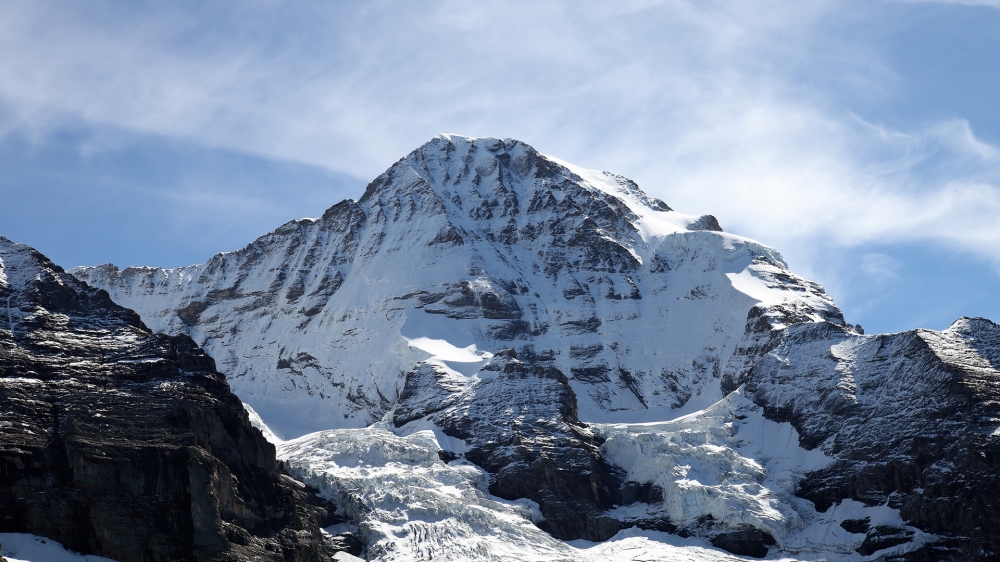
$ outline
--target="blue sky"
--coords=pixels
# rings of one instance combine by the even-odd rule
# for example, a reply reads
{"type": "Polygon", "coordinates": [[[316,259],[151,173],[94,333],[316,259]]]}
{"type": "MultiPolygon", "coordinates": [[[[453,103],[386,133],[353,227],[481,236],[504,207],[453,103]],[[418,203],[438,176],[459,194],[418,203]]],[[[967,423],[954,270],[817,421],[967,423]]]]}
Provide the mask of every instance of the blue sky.
{"type": "Polygon", "coordinates": [[[101,263],[174,266],[204,261],[215,252],[236,249],[289,219],[317,215],[344,197],[359,197],[365,184],[400,157],[440,132],[520,138],[545,152],[580,165],[624,174],[683,213],[716,215],[726,230],[752,237],[781,250],[794,270],[823,284],[848,316],[871,332],[944,327],[960,315],[1000,316],[1000,1],[932,2],[687,2],[682,0],[505,2],[47,2],[35,0],[0,4],[0,234],[33,245],[64,266],[101,263]]]}

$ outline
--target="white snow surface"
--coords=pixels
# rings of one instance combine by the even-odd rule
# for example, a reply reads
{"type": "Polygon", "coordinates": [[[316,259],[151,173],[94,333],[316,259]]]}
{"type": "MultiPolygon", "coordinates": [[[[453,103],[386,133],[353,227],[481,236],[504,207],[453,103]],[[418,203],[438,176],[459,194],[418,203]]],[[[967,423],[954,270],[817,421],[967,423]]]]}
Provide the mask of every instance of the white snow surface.
{"type": "Polygon", "coordinates": [[[50,539],[34,535],[21,533],[0,533],[0,555],[4,556],[9,562],[116,562],[111,559],[94,555],[84,555],[67,550],[59,543],[50,539]]]}
{"type": "Polygon", "coordinates": [[[405,436],[396,435],[383,423],[366,428],[323,431],[277,445],[279,455],[293,476],[317,488],[359,522],[359,531],[367,546],[367,560],[384,561],[448,560],[517,561],[651,561],[655,560],[716,561],[743,559],[714,548],[701,539],[686,539],[654,531],[626,530],[604,543],[558,541],[531,523],[540,517],[536,506],[527,501],[513,502],[494,498],[485,492],[488,476],[476,466],[458,460],[446,465],[436,454],[441,447],[431,430],[418,431],[405,436]]]}

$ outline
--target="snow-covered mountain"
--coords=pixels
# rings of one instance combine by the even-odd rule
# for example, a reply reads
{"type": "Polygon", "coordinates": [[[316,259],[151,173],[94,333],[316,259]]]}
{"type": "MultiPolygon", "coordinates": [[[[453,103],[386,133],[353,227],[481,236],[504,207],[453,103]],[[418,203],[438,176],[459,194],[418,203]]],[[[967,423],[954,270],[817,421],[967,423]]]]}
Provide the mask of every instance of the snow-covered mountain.
{"type": "Polygon", "coordinates": [[[663,420],[680,411],[694,411],[721,399],[719,380],[739,377],[766,348],[771,328],[804,320],[827,320],[843,325],[841,313],[821,288],[790,273],[778,252],[751,240],[722,232],[714,218],[683,216],[621,176],[581,169],[543,155],[519,141],[444,136],[430,140],[373,181],[359,201],[345,200],[326,211],[321,218],[292,221],[236,252],[219,254],[203,265],[172,269],[99,266],[72,270],[81,279],[107,290],[115,301],[137,311],[153,330],[189,334],[216,358],[236,392],[287,438],[318,429],[368,426],[397,405],[409,372],[422,365],[467,376],[477,372],[499,349],[515,349],[519,358],[557,368],[569,378],[584,421],[663,420]]]}
{"type": "Polygon", "coordinates": [[[984,491],[996,491],[999,329],[987,320],[962,320],[947,331],[866,336],[850,326],[821,287],[792,273],[776,250],[721,230],[713,216],[682,216],[620,176],[578,168],[510,139],[476,139],[443,135],[423,145],[371,182],[361,200],[340,202],[318,218],[290,222],[236,252],[219,254],[205,264],[176,269],[84,267],[71,272],[138,313],[153,330],[189,335],[213,355],[261,426],[276,430],[279,454],[293,475],[318,487],[352,516],[372,559],[533,560],[729,559],[720,549],[751,556],[860,560],[882,555],[926,559],[992,556],[1000,519],[984,491]]]}
{"type": "MultiPolygon", "coordinates": [[[[845,498],[895,508],[910,525],[942,535],[938,548],[946,548],[954,559],[972,559],[977,554],[989,560],[1000,554],[1000,507],[996,502],[1000,488],[1000,326],[982,318],[961,318],[944,331],[912,330],[904,333],[860,336],[826,323],[807,323],[790,328],[783,343],[756,364],[746,378],[746,389],[772,419],[789,421],[798,429],[803,445],[818,448],[837,460],[802,481],[798,494],[823,510],[845,498]]],[[[883,544],[908,542],[910,534],[885,529],[883,544]]],[[[939,550],[934,559],[946,558],[945,551],[939,550]]]]}

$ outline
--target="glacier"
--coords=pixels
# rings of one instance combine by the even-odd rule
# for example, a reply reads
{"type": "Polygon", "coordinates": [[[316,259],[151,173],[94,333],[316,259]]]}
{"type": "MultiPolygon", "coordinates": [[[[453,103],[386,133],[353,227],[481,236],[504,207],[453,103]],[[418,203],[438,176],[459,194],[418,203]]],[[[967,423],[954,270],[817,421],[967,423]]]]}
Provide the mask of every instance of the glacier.
{"type": "MultiPolygon", "coordinates": [[[[507,501],[487,493],[489,474],[469,462],[443,462],[438,453],[456,446],[433,427],[395,430],[387,420],[362,429],[326,430],[288,441],[277,440],[278,454],[292,475],[316,488],[352,515],[368,540],[368,559],[375,560],[614,561],[743,560],[712,546],[707,540],[636,527],[624,529],[605,542],[557,541],[535,525],[542,517],[533,501],[507,501]]],[[[661,501],[618,507],[615,514],[626,520],[662,520],[664,515],[679,525],[706,520],[706,515],[730,525],[747,524],[769,530],[780,543],[776,560],[870,560],[854,551],[865,541],[865,534],[851,533],[840,526],[841,521],[868,518],[875,524],[905,526],[895,509],[847,500],[824,513],[818,513],[810,502],[794,496],[795,486],[805,472],[828,465],[833,460],[818,449],[807,451],[799,446],[796,431],[787,423],[771,422],[740,392],[734,392],[709,408],[668,422],[636,424],[600,424],[595,427],[607,440],[601,449],[608,458],[628,471],[631,481],[656,483],[664,488],[661,501]]],[[[916,542],[879,552],[881,556],[905,552],[933,537],[914,529],[916,542]]]]}

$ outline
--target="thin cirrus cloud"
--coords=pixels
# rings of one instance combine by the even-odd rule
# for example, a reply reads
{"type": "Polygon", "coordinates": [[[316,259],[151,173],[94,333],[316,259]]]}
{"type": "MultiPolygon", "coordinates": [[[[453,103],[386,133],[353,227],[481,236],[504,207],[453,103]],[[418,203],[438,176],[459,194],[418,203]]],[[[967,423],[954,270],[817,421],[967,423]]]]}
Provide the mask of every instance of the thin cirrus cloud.
{"type": "MultiPolygon", "coordinates": [[[[565,160],[626,175],[682,212],[716,214],[728,230],[754,237],[781,249],[799,269],[836,288],[839,279],[815,257],[857,250],[857,257],[884,253],[869,246],[928,242],[994,264],[1000,259],[1000,158],[997,150],[961,112],[893,115],[888,109],[906,96],[909,82],[885,47],[896,34],[918,33],[931,10],[981,10],[998,2],[956,2],[975,6],[898,2],[703,2],[640,0],[636,2],[397,2],[81,3],[12,2],[0,9],[0,134],[22,134],[40,144],[69,122],[107,132],[112,141],[81,144],[82,154],[115,149],[114,130],[160,138],[329,169],[356,178],[370,178],[437,132],[516,137],[565,160]]],[[[231,189],[219,195],[198,192],[205,201],[226,201],[231,189]]],[[[266,194],[244,205],[269,206],[266,194]]]]}
{"type": "Polygon", "coordinates": [[[907,3],[926,3],[949,4],[972,6],[985,6],[995,8],[1000,8],[1000,0],[894,0],[892,1],[907,3]]]}
{"type": "Polygon", "coordinates": [[[862,267],[867,274],[880,281],[887,280],[894,280],[898,278],[898,271],[900,266],[898,260],[889,255],[877,253],[868,253],[863,256],[862,261],[862,267]]]}

